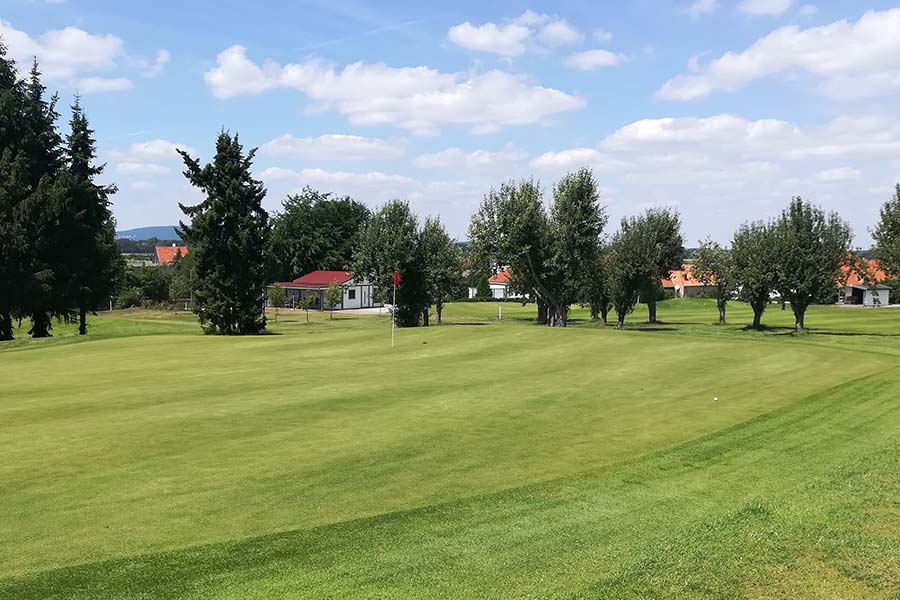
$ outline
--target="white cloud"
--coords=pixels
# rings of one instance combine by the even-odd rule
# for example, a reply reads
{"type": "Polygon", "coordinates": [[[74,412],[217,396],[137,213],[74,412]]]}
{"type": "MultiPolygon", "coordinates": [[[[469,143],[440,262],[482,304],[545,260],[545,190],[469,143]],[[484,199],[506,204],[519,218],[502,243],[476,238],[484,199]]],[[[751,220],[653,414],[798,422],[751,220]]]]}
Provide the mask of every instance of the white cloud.
{"type": "Polygon", "coordinates": [[[519,56],[526,52],[530,46],[549,48],[580,43],[584,40],[584,35],[565,19],[532,11],[527,9],[524,13],[504,24],[489,22],[479,25],[474,25],[468,21],[450,28],[447,34],[449,41],[461,47],[471,50],[496,54],[508,58],[519,56]]]}
{"type": "Polygon", "coordinates": [[[500,26],[490,22],[480,26],[475,26],[467,21],[448,30],[448,39],[455,44],[466,49],[497,54],[502,56],[511,57],[518,56],[525,53],[526,48],[524,42],[531,35],[531,31],[528,27],[515,23],[500,26]]]}
{"type": "Polygon", "coordinates": [[[696,0],[691,4],[683,8],[682,12],[688,15],[691,19],[695,19],[715,13],[720,7],[718,0],[696,0]]]}
{"type": "Polygon", "coordinates": [[[628,168],[630,164],[593,148],[573,148],[557,152],[547,152],[537,157],[531,161],[531,167],[540,170],[563,171],[578,169],[584,167],[589,167],[597,170],[605,171],[628,168]]]}
{"type": "MultiPolygon", "coordinates": [[[[123,39],[111,34],[92,34],[75,27],[47,31],[35,37],[15,28],[8,22],[0,20],[0,37],[8,47],[10,57],[17,61],[19,70],[23,73],[30,69],[32,59],[36,57],[39,62],[39,67],[46,81],[63,81],[77,86],[85,93],[128,90],[133,87],[125,77],[82,77],[83,74],[109,71],[129,66],[145,60],[126,54],[123,39]]],[[[151,66],[152,70],[160,70],[168,60],[168,52],[161,51],[151,66]]]]}
{"type": "Polygon", "coordinates": [[[742,0],[737,8],[740,13],[750,16],[780,16],[786,12],[793,4],[793,0],[742,0]]]}
{"type": "Polygon", "coordinates": [[[142,57],[132,57],[130,61],[134,66],[140,70],[142,75],[149,78],[156,77],[161,74],[171,59],[171,54],[166,50],[159,50],[152,60],[142,57]]]}
{"type": "Polygon", "coordinates": [[[133,82],[126,78],[85,77],[79,80],[77,84],[77,92],[84,94],[88,94],[110,92],[131,91],[134,87],[133,82]]]}
{"type": "Polygon", "coordinates": [[[595,29],[593,33],[594,39],[605,44],[613,39],[614,35],[613,33],[602,29],[595,29]]]}
{"type": "Polygon", "coordinates": [[[579,70],[588,71],[604,67],[615,66],[620,64],[627,59],[621,54],[602,49],[594,49],[586,51],[575,53],[568,56],[563,61],[565,65],[579,70]]]}
{"type": "Polygon", "coordinates": [[[508,144],[502,150],[494,151],[478,150],[468,153],[459,148],[449,148],[436,153],[423,154],[415,158],[413,163],[416,167],[430,169],[473,169],[496,168],[523,161],[527,158],[527,152],[508,144]]]}
{"type": "Polygon", "coordinates": [[[259,67],[247,58],[244,47],[232,46],[219,54],[216,67],[205,74],[205,80],[216,96],[222,98],[258,93],[277,88],[298,89],[317,104],[316,109],[333,110],[345,115],[355,124],[374,125],[391,124],[418,134],[434,134],[441,123],[463,124],[475,127],[516,125],[540,123],[555,114],[585,107],[584,99],[553,89],[532,84],[526,78],[497,70],[471,75],[445,73],[426,67],[391,67],[383,64],[353,63],[338,71],[320,61],[313,60],[281,67],[269,60],[259,67]]]}
{"type": "Polygon", "coordinates": [[[180,161],[180,157],[177,152],[178,149],[184,150],[193,156],[197,156],[197,151],[193,148],[185,144],[176,143],[161,139],[157,139],[144,142],[136,143],[123,150],[114,150],[110,153],[113,158],[135,162],[153,162],[180,161]]]}
{"type": "Polygon", "coordinates": [[[115,167],[116,172],[125,175],[142,175],[165,174],[170,173],[171,169],[164,166],[152,163],[135,162],[127,161],[118,163],[115,167]]]}
{"type": "Polygon", "coordinates": [[[260,153],[265,155],[320,160],[355,160],[393,158],[405,154],[406,140],[401,139],[387,140],[353,135],[329,134],[308,138],[299,138],[286,134],[260,145],[260,153]]]}
{"type": "Polygon", "coordinates": [[[538,39],[545,44],[552,47],[580,43],[585,39],[582,33],[581,33],[567,21],[563,19],[559,19],[551,22],[542,28],[538,35],[538,39]]]}
{"type": "Polygon", "coordinates": [[[692,60],[690,74],[679,75],[667,82],[657,93],[658,98],[673,100],[687,100],[705,97],[717,90],[734,91],[755,80],[792,71],[798,71],[823,80],[820,92],[833,97],[860,97],[880,94],[900,88],[900,8],[884,11],[868,11],[855,22],[844,20],[823,26],[801,29],[795,26],[782,27],[767,35],[742,52],[729,52],[704,65],[692,60]]]}
{"type": "Polygon", "coordinates": [[[820,171],[814,176],[817,180],[825,182],[839,182],[853,180],[857,179],[861,176],[861,172],[857,169],[852,167],[839,167],[820,171]]]}
{"type": "MultiPolygon", "coordinates": [[[[363,186],[386,187],[393,189],[402,190],[415,183],[413,179],[400,175],[386,174],[382,172],[373,172],[359,173],[340,171],[332,171],[316,168],[308,168],[300,170],[295,170],[277,167],[266,169],[259,174],[260,178],[267,181],[287,181],[302,185],[316,186],[327,189],[343,186],[363,186]]],[[[339,189],[337,193],[345,193],[339,189]]]]}

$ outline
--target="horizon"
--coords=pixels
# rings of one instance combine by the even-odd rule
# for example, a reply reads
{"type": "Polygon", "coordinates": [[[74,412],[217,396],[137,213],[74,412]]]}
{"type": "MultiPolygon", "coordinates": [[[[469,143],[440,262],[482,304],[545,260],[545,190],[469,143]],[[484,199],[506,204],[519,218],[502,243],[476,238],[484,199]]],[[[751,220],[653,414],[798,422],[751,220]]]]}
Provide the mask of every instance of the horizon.
{"type": "Polygon", "coordinates": [[[462,3],[416,6],[391,1],[374,9],[361,3],[239,4],[162,5],[150,10],[109,2],[15,0],[0,13],[0,34],[22,69],[37,55],[49,93],[60,91],[61,129],[74,93],[80,93],[107,169],[103,178],[120,186],[112,200],[118,231],[146,227],[148,222],[177,222],[182,216],[177,203],[196,203],[199,194],[184,180],[175,147],[208,161],[219,129],[238,132],[246,147],[259,147],[253,170],[269,189],[264,207],[275,212],[287,194],[305,186],[355,198],[374,208],[393,198],[407,199],[420,217],[439,216],[456,239],[465,240],[468,221],[486,192],[508,179],[538,178],[549,199],[553,184],[567,171],[589,166],[600,183],[612,231],[620,218],[654,206],[675,206],[682,216],[687,247],[707,237],[726,243],[739,223],[776,216],[794,195],[841,214],[853,226],[855,246],[868,248],[880,205],[890,197],[900,175],[900,128],[895,107],[900,57],[900,11],[890,2],[843,3],[782,0],[693,0],[596,7],[584,2],[462,3]]]}

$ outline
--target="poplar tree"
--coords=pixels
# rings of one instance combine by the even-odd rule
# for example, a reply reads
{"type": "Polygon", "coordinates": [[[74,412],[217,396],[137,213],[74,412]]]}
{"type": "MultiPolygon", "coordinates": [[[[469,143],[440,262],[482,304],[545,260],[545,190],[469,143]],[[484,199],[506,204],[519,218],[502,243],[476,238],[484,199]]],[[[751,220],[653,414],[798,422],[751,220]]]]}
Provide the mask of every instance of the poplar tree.
{"type": "Polygon", "coordinates": [[[263,297],[267,278],[268,215],[261,205],[266,193],[262,183],[251,176],[251,168],[256,149],[245,154],[237,136],[223,131],[218,136],[213,162],[203,166],[186,152],[179,150],[186,166],[185,177],[207,197],[195,206],[180,205],[181,209],[191,220],[190,224],[180,223],[182,238],[190,245],[195,269],[195,283],[193,308],[206,332],[229,335],[259,334],[264,330],[266,325],[263,297]]]}

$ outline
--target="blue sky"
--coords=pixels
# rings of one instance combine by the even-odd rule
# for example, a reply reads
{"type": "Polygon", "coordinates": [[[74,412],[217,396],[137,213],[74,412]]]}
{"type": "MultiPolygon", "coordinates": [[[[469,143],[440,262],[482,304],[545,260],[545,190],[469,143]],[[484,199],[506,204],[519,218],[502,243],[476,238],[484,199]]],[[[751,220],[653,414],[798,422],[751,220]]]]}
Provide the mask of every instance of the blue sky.
{"type": "Polygon", "coordinates": [[[420,216],[439,215],[453,235],[464,239],[469,217],[490,187],[510,178],[535,176],[550,195],[553,183],[566,172],[586,165],[594,170],[613,220],[655,204],[679,208],[689,245],[708,236],[725,242],[739,222],[775,215],[794,194],[806,197],[851,221],[858,245],[868,245],[879,207],[900,177],[900,119],[896,108],[900,84],[900,12],[896,3],[783,0],[707,0],[608,2],[190,2],[132,2],[7,0],[0,10],[0,31],[13,56],[25,64],[37,54],[50,89],[59,91],[66,106],[77,89],[96,130],[107,179],[119,185],[114,208],[120,228],[174,223],[181,217],[177,202],[192,203],[199,197],[184,181],[174,147],[183,147],[208,160],[219,128],[238,132],[246,146],[260,148],[254,168],[269,190],[266,207],[276,211],[285,195],[305,185],[354,197],[374,207],[393,197],[408,198],[420,216]]]}

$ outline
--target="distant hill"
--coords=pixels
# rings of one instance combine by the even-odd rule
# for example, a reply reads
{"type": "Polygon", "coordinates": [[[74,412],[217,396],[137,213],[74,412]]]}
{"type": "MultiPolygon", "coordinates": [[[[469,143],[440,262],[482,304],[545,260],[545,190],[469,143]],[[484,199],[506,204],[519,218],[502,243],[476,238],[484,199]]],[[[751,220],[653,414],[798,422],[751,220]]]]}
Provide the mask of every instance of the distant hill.
{"type": "Polygon", "coordinates": [[[121,239],[138,240],[147,240],[153,238],[160,240],[180,240],[180,236],[177,233],[175,226],[152,226],[148,227],[143,227],[119,231],[116,233],[116,237],[121,239]]]}

